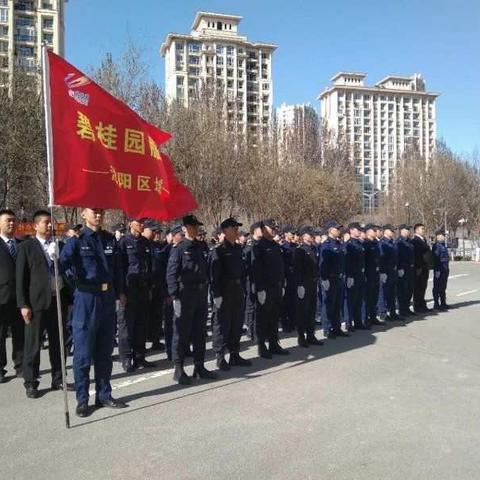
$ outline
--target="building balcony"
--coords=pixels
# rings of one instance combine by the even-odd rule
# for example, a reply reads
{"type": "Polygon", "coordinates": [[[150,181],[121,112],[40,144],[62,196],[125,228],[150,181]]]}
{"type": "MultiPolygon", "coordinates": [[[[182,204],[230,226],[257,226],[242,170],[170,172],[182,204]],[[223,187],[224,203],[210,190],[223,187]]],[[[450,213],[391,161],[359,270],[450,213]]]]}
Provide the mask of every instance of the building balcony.
{"type": "Polygon", "coordinates": [[[31,43],[35,43],[36,41],[36,36],[24,35],[18,34],[14,36],[15,41],[20,42],[31,43]]]}

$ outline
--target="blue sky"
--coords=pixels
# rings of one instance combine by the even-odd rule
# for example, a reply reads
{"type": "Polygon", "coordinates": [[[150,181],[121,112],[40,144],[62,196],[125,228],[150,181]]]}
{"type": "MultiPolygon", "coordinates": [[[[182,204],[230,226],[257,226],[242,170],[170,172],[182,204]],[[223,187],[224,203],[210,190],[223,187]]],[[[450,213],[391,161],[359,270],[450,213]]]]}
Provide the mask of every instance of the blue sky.
{"type": "Polygon", "coordinates": [[[437,101],[437,135],[444,138],[449,146],[457,152],[469,154],[480,147],[480,0],[164,0],[69,0],[66,9],[66,58],[82,70],[96,65],[107,51],[120,56],[129,38],[145,51],[144,60],[149,64],[151,76],[163,86],[164,80],[164,65],[158,49],[168,32],[189,33],[195,13],[201,10],[243,15],[240,32],[251,40],[277,43],[278,48],[274,56],[274,104],[309,102],[318,109],[317,94],[330,83],[330,79],[337,71],[358,71],[368,73],[367,84],[372,84],[389,74],[411,75],[420,72],[426,81],[428,90],[442,94],[437,101]]]}

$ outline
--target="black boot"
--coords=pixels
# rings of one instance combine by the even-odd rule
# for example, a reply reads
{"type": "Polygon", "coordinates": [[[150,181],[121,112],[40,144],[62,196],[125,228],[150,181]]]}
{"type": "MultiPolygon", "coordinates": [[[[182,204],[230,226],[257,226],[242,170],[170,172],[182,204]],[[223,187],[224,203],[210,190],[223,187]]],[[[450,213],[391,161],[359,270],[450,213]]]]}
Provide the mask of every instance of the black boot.
{"type": "Polygon", "coordinates": [[[184,370],[183,365],[179,364],[177,364],[176,363],[173,377],[174,381],[176,381],[181,385],[190,385],[191,381],[190,377],[186,374],[184,370]]]}
{"type": "Polygon", "coordinates": [[[299,334],[298,337],[298,344],[300,347],[307,348],[309,347],[309,344],[305,338],[305,335],[303,334],[299,334]]]}
{"type": "Polygon", "coordinates": [[[229,362],[230,366],[251,366],[252,364],[251,360],[245,359],[241,357],[239,353],[231,353],[230,355],[229,362]]]}
{"type": "Polygon", "coordinates": [[[281,347],[275,340],[275,342],[271,341],[273,342],[269,342],[269,350],[271,354],[280,355],[289,355],[290,353],[289,351],[281,347]]]}
{"type": "Polygon", "coordinates": [[[224,371],[228,371],[230,370],[230,366],[229,365],[226,361],[223,354],[217,354],[216,363],[218,369],[224,371]]]}
{"type": "Polygon", "coordinates": [[[197,377],[203,379],[214,380],[218,378],[216,373],[210,371],[205,368],[204,365],[195,365],[193,375],[193,377],[197,377]]]}
{"type": "Polygon", "coordinates": [[[269,351],[264,343],[259,343],[258,346],[258,353],[260,357],[267,359],[272,359],[272,353],[269,351]]]}
{"type": "Polygon", "coordinates": [[[312,335],[307,335],[307,336],[306,340],[309,345],[314,345],[319,346],[323,345],[323,341],[320,340],[315,337],[315,335],[311,334],[312,335]]]}

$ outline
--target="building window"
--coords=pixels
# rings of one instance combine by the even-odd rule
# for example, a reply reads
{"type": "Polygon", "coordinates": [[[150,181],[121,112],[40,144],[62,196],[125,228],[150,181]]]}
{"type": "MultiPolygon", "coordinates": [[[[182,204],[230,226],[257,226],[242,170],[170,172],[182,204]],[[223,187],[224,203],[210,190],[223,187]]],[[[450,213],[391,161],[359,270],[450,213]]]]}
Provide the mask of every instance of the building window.
{"type": "Polygon", "coordinates": [[[219,65],[223,65],[224,63],[224,58],[222,57],[217,57],[216,60],[216,64],[219,65]]]}
{"type": "Polygon", "coordinates": [[[0,10],[0,22],[8,23],[8,9],[2,8],[0,10]]]}
{"type": "Polygon", "coordinates": [[[222,22],[217,22],[217,30],[222,30],[222,22]]]}
{"type": "Polygon", "coordinates": [[[184,47],[184,43],[182,42],[176,42],[175,47],[176,51],[182,53],[183,53],[184,47]]]}
{"type": "Polygon", "coordinates": [[[47,43],[49,44],[53,44],[53,34],[49,33],[44,33],[43,36],[43,40],[47,43]]]}
{"type": "Polygon", "coordinates": [[[234,47],[232,46],[227,46],[227,55],[234,55],[234,47]]]}
{"type": "Polygon", "coordinates": [[[263,83],[262,90],[265,91],[269,90],[269,84],[267,83],[263,83]]]}
{"type": "Polygon", "coordinates": [[[43,28],[48,29],[53,29],[53,18],[44,18],[43,21],[43,28]]]}
{"type": "Polygon", "coordinates": [[[195,56],[190,56],[189,59],[189,63],[193,65],[199,65],[200,63],[200,58],[195,56]]]}
{"type": "Polygon", "coordinates": [[[188,47],[190,53],[199,53],[201,48],[199,43],[190,43],[188,47]]]}

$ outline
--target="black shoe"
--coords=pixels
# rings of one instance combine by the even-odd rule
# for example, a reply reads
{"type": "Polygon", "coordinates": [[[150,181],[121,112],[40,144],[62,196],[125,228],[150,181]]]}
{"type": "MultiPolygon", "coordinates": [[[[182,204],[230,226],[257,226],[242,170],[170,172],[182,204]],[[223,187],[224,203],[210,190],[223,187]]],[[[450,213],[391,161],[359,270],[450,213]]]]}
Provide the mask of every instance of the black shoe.
{"type": "Polygon", "coordinates": [[[16,375],[15,373],[16,378],[20,378],[19,379],[23,378],[23,371],[21,370],[16,370],[16,375]]]}
{"type": "Polygon", "coordinates": [[[182,365],[175,365],[175,368],[173,378],[174,381],[181,385],[190,385],[191,383],[191,379],[185,372],[182,365]]]}
{"type": "MultiPolygon", "coordinates": [[[[61,383],[52,383],[51,386],[51,390],[54,391],[63,390],[63,384],[61,383]]],[[[75,391],[74,385],[67,383],[67,391],[75,391]]]]}
{"type": "Polygon", "coordinates": [[[6,373],[0,372],[0,384],[3,383],[5,383],[7,380],[5,374],[6,373]]]}
{"type": "Polygon", "coordinates": [[[441,308],[439,303],[434,303],[433,310],[440,310],[441,308]]]}
{"type": "Polygon", "coordinates": [[[188,348],[185,353],[185,357],[193,357],[193,353],[191,349],[189,348],[188,348]]]}
{"type": "Polygon", "coordinates": [[[333,332],[329,332],[327,336],[328,339],[336,339],[337,337],[337,335],[333,332]]]}
{"type": "Polygon", "coordinates": [[[150,348],[151,351],[164,351],[165,349],[165,344],[161,342],[153,342],[150,348]]]}
{"type": "Polygon", "coordinates": [[[347,329],[347,331],[351,333],[355,332],[355,328],[352,326],[348,326],[347,329]]]}
{"type": "Polygon", "coordinates": [[[127,373],[131,373],[134,372],[136,367],[132,364],[131,360],[130,359],[122,362],[122,366],[123,370],[127,373]]]}
{"type": "Polygon", "coordinates": [[[88,416],[89,414],[89,412],[88,403],[81,403],[77,405],[76,410],[76,415],[79,417],[83,418],[88,416]]]}
{"type": "Polygon", "coordinates": [[[396,314],[392,314],[390,317],[392,321],[397,321],[401,320],[399,316],[395,313],[396,314]]]}
{"type": "Polygon", "coordinates": [[[267,349],[266,345],[262,343],[258,345],[258,353],[260,357],[267,359],[272,359],[272,353],[267,349]]]}
{"type": "Polygon", "coordinates": [[[212,372],[208,370],[202,365],[195,365],[193,375],[193,377],[195,377],[203,379],[214,380],[218,378],[216,373],[212,372]]]}
{"type": "Polygon", "coordinates": [[[35,399],[39,397],[39,393],[37,388],[32,386],[26,386],[26,397],[31,399],[35,399]]]}
{"type": "Polygon", "coordinates": [[[379,320],[380,319],[375,318],[370,321],[371,325],[375,325],[380,326],[384,324],[385,323],[379,320]]]}
{"type": "Polygon", "coordinates": [[[289,351],[283,348],[277,343],[275,342],[276,343],[269,344],[269,350],[271,354],[280,355],[289,355],[290,353],[289,351]]]}
{"type": "Polygon", "coordinates": [[[229,361],[229,365],[232,366],[251,366],[252,364],[251,360],[246,359],[241,357],[239,353],[231,353],[230,356],[229,361]]]}
{"type": "Polygon", "coordinates": [[[306,339],[304,335],[300,335],[299,337],[298,335],[298,344],[300,347],[307,348],[309,347],[309,344],[306,339]]]}
{"type": "Polygon", "coordinates": [[[103,401],[96,399],[95,403],[95,407],[98,408],[106,407],[107,408],[118,409],[122,409],[127,407],[126,403],[120,400],[117,400],[111,397],[110,399],[103,401]]]}
{"type": "Polygon", "coordinates": [[[153,362],[147,361],[147,360],[143,358],[138,358],[140,359],[136,359],[133,363],[133,367],[136,368],[142,367],[143,368],[153,368],[157,365],[153,362]]]}
{"type": "Polygon", "coordinates": [[[393,322],[394,320],[394,319],[391,315],[387,314],[386,316],[385,314],[385,322],[393,322]]]}
{"type": "Polygon", "coordinates": [[[230,366],[229,365],[226,361],[223,355],[219,356],[217,356],[216,364],[218,369],[224,371],[228,371],[230,370],[230,366]]]}
{"type": "Polygon", "coordinates": [[[313,335],[311,336],[307,336],[306,340],[310,346],[311,345],[319,346],[323,345],[323,341],[322,341],[318,339],[313,335]]]}
{"type": "Polygon", "coordinates": [[[339,337],[350,337],[350,335],[348,333],[344,332],[341,330],[337,332],[336,331],[336,336],[339,337]]]}
{"type": "Polygon", "coordinates": [[[451,308],[450,305],[446,304],[442,304],[441,306],[440,304],[440,310],[445,311],[451,308]]]}

